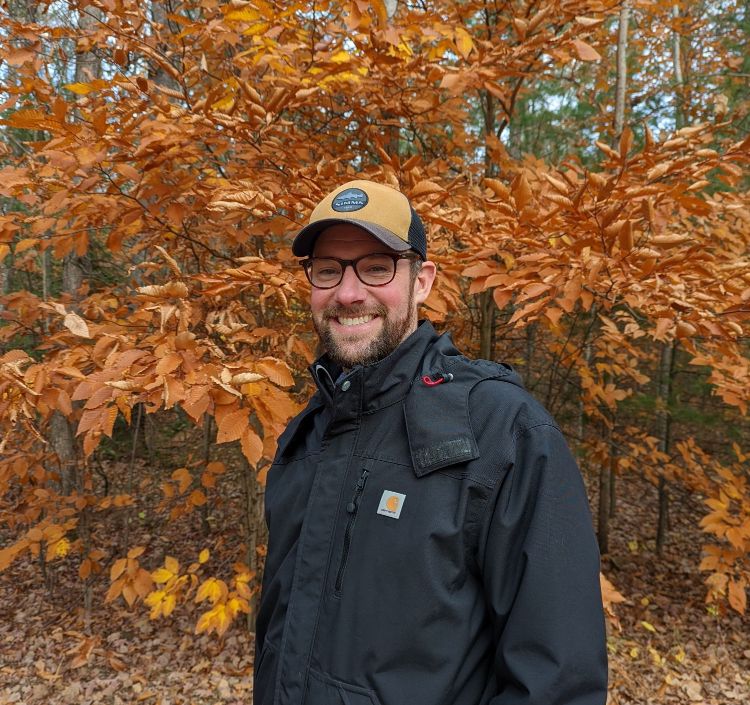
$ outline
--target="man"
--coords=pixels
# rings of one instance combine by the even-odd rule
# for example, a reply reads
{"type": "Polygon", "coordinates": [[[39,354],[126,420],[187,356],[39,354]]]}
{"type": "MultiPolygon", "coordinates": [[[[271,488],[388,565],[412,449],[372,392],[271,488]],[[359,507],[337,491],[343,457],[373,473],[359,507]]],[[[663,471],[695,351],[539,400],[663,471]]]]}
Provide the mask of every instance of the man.
{"type": "Polygon", "coordinates": [[[437,269],[427,258],[424,226],[404,195],[384,185],[361,180],[344,184],[320,202],[292,245],[310,281],[312,319],[326,353],[310,367],[318,389],[305,410],[293,420],[279,440],[277,456],[268,475],[266,497],[269,546],[257,623],[254,704],[268,705],[604,705],[606,697],[607,668],[597,549],[581,477],[559,430],[545,410],[525,392],[511,367],[461,356],[447,335],[439,336],[428,322],[417,323],[417,308],[429,295],[437,269]]]}

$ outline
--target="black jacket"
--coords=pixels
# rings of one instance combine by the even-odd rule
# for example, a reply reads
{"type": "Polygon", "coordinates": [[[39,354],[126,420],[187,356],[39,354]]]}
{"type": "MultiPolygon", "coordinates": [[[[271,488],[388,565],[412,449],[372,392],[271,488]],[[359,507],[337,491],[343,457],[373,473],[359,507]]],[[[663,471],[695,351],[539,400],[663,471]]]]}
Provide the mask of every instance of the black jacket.
{"type": "Polygon", "coordinates": [[[392,354],[375,365],[354,368],[345,378],[324,359],[310,367],[319,389],[306,408],[284,431],[266,485],[266,515],[270,539],[257,622],[254,705],[603,705],[606,699],[607,667],[597,548],[581,476],[560,432],[546,411],[522,389],[518,376],[507,366],[462,357],[447,336],[438,337],[430,323],[424,323],[392,354]]]}

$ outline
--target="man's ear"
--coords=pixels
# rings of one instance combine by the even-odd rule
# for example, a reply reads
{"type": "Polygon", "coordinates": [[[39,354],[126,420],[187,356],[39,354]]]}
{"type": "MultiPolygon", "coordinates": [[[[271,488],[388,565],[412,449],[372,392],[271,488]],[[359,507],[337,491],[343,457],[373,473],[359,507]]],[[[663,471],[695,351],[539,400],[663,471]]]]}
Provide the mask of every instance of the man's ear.
{"type": "Polygon", "coordinates": [[[429,295],[436,276],[436,266],[434,262],[430,261],[425,261],[417,275],[414,282],[414,299],[417,305],[423,304],[429,295]]]}

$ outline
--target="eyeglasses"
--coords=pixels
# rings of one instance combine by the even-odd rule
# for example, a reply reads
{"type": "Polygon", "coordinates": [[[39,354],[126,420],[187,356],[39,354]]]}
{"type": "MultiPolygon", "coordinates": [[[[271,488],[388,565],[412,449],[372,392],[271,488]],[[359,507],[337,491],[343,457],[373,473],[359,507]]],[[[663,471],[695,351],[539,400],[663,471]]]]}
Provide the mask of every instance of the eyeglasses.
{"type": "Polygon", "coordinates": [[[309,257],[301,262],[308,279],[313,286],[320,289],[329,289],[338,286],[342,281],[344,272],[347,266],[351,265],[357,277],[363,284],[374,287],[387,285],[394,279],[398,261],[402,259],[415,260],[414,254],[402,254],[376,253],[361,256],[352,260],[348,260],[332,257],[309,257]]]}

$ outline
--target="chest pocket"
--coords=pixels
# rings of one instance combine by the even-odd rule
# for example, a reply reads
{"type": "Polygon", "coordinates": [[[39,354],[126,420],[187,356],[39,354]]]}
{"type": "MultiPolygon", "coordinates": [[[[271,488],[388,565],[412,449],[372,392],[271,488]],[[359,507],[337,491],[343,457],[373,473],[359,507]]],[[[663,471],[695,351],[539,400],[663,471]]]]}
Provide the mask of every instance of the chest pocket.
{"type": "Polygon", "coordinates": [[[469,404],[469,396],[474,386],[487,379],[499,379],[508,375],[510,371],[502,366],[484,361],[470,361],[459,357],[456,362],[448,363],[445,370],[430,371],[414,383],[405,401],[404,412],[411,455],[415,474],[419,477],[455,464],[464,463],[477,459],[480,455],[471,423],[469,404]],[[444,381],[438,385],[430,381],[442,376],[444,381]]]}

